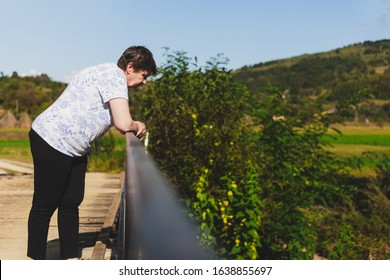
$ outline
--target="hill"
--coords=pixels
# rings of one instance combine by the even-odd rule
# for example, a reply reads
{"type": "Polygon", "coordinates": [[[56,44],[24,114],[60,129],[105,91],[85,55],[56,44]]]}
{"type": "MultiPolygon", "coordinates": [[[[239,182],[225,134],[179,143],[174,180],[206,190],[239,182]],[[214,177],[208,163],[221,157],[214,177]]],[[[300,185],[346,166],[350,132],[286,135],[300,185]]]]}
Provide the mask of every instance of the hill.
{"type": "MultiPolygon", "coordinates": [[[[342,102],[348,103],[352,99],[356,98],[356,94],[363,90],[373,96],[374,100],[364,108],[365,112],[359,112],[371,119],[390,122],[390,40],[373,41],[368,41],[317,54],[310,54],[248,66],[234,71],[235,78],[243,83],[256,94],[260,96],[269,85],[283,89],[288,89],[297,99],[302,100],[307,97],[316,99],[320,98],[334,107],[334,104],[342,102]]],[[[42,111],[56,99],[66,86],[65,84],[53,81],[45,74],[34,77],[19,77],[15,71],[12,76],[4,76],[1,72],[0,79],[0,108],[12,111],[19,118],[21,112],[28,112],[32,118],[42,111]]]]}
{"type": "Polygon", "coordinates": [[[314,54],[308,54],[291,58],[267,62],[244,67],[235,71],[235,77],[248,86],[251,90],[260,95],[269,86],[287,89],[299,96],[308,96],[312,98],[321,98],[330,103],[348,101],[354,98],[358,92],[363,90],[375,99],[368,105],[372,114],[386,121],[390,120],[390,40],[368,41],[352,45],[326,52],[314,54]]]}
{"type": "Polygon", "coordinates": [[[21,77],[15,72],[10,76],[6,76],[1,73],[0,78],[0,109],[10,110],[17,118],[21,117],[23,113],[28,113],[33,118],[57,99],[60,94],[65,88],[66,84],[58,82],[52,81],[45,73],[38,76],[30,77],[21,77]]]}

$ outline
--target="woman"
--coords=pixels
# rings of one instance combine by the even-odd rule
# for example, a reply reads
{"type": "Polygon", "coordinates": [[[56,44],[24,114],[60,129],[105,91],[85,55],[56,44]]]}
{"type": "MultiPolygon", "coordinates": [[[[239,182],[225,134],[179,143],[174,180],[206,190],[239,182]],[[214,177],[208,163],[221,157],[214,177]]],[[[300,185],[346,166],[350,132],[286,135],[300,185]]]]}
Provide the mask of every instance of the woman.
{"type": "Polygon", "coordinates": [[[56,209],[58,209],[58,225],[61,257],[65,259],[79,259],[79,213],[78,209],[84,197],[85,176],[87,164],[87,156],[92,142],[104,134],[113,124],[121,133],[132,132],[141,140],[147,129],[142,122],[132,120],[128,104],[128,88],[135,88],[145,83],[148,76],[156,74],[156,65],[152,53],[144,47],[134,46],[125,50],[116,65],[111,63],[102,64],[84,69],[73,78],[59,98],[47,109],[34,120],[29,134],[34,166],[34,191],[33,200],[28,222],[28,256],[33,259],[46,259],[46,246],[50,219],[56,209]]]}

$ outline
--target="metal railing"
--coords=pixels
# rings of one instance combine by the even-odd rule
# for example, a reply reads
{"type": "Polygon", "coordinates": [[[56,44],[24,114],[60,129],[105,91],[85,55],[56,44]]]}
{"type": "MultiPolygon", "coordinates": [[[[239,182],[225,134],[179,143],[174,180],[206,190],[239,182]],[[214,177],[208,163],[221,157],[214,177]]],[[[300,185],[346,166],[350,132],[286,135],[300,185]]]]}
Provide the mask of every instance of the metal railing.
{"type": "Polygon", "coordinates": [[[131,133],[126,133],[126,156],[125,177],[122,195],[119,218],[118,259],[139,259],[172,260],[209,259],[208,254],[201,249],[196,238],[196,232],[194,227],[184,213],[176,197],[154,162],[145,152],[143,144],[131,133]]]}

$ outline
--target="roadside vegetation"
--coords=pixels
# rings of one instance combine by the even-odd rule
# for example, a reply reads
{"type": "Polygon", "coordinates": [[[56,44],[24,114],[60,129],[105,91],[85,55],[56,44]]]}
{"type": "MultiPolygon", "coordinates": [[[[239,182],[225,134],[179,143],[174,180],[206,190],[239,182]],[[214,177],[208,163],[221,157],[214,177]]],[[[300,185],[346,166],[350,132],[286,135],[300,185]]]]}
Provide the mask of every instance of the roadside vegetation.
{"type": "MultiPolygon", "coordinates": [[[[387,130],[382,130],[378,137],[356,133],[356,141],[346,140],[349,136],[338,129],[342,123],[353,120],[355,104],[365,101],[366,95],[359,91],[351,102],[340,104],[338,108],[340,113],[328,113],[327,104],[324,100],[301,96],[299,100],[286,88],[269,87],[261,94],[253,94],[233,77],[232,73],[224,68],[224,62],[221,58],[213,60],[205,67],[197,67],[185,53],[176,52],[167,56],[167,63],[161,70],[161,77],[146,87],[142,95],[134,97],[133,104],[142,104],[142,109],[136,110],[148,124],[150,133],[149,151],[184,199],[189,209],[189,214],[200,226],[199,239],[206,248],[210,248],[219,258],[236,259],[311,259],[319,256],[329,259],[388,259],[390,226],[387,212],[389,208],[389,156],[387,130]],[[383,150],[349,156],[332,152],[339,141],[350,147],[361,144],[379,147],[383,150]],[[371,172],[366,174],[361,171],[367,167],[371,172]]],[[[365,130],[375,130],[376,126],[366,126],[365,130]]]]}
{"type": "MultiPolygon", "coordinates": [[[[201,244],[217,258],[226,259],[311,259],[315,258],[338,259],[390,259],[390,221],[389,217],[390,207],[390,135],[385,106],[373,116],[364,104],[376,97],[362,82],[336,103],[330,94],[325,98],[316,97],[296,87],[265,81],[260,88],[252,88],[237,78],[237,74],[225,68],[226,60],[222,55],[212,59],[204,66],[198,66],[197,61],[183,52],[166,52],[166,64],[161,67],[159,76],[131,96],[130,105],[134,118],[144,120],[148,127],[149,135],[148,150],[187,207],[189,216],[199,227],[198,237],[201,244]]],[[[117,172],[124,168],[124,137],[112,130],[93,147],[88,170],[117,172]]],[[[0,130],[0,158],[17,156],[29,161],[27,136],[11,141],[5,136],[12,131],[0,130]]],[[[366,44],[370,51],[365,51],[368,56],[378,50],[377,45],[366,44]]],[[[373,76],[377,70],[369,68],[368,73],[373,76]]],[[[380,98],[387,98],[387,93],[380,92],[380,98]]],[[[385,74],[387,67],[383,68],[379,75],[385,74]]]]}

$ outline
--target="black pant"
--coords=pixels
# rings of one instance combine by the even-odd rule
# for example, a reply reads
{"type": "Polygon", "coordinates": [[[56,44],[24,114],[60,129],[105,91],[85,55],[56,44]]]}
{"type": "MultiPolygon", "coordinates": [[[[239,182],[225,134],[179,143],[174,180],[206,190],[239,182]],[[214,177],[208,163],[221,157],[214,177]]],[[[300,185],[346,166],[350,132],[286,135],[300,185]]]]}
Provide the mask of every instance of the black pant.
{"type": "Polygon", "coordinates": [[[33,259],[46,259],[46,246],[50,220],[55,210],[58,209],[58,226],[60,245],[60,253],[62,258],[75,258],[79,257],[79,208],[84,196],[85,177],[87,162],[87,156],[77,157],[68,156],[56,150],[46,143],[35,131],[31,129],[29,136],[34,165],[34,192],[32,206],[29,216],[28,225],[28,250],[27,255],[33,259]]]}

